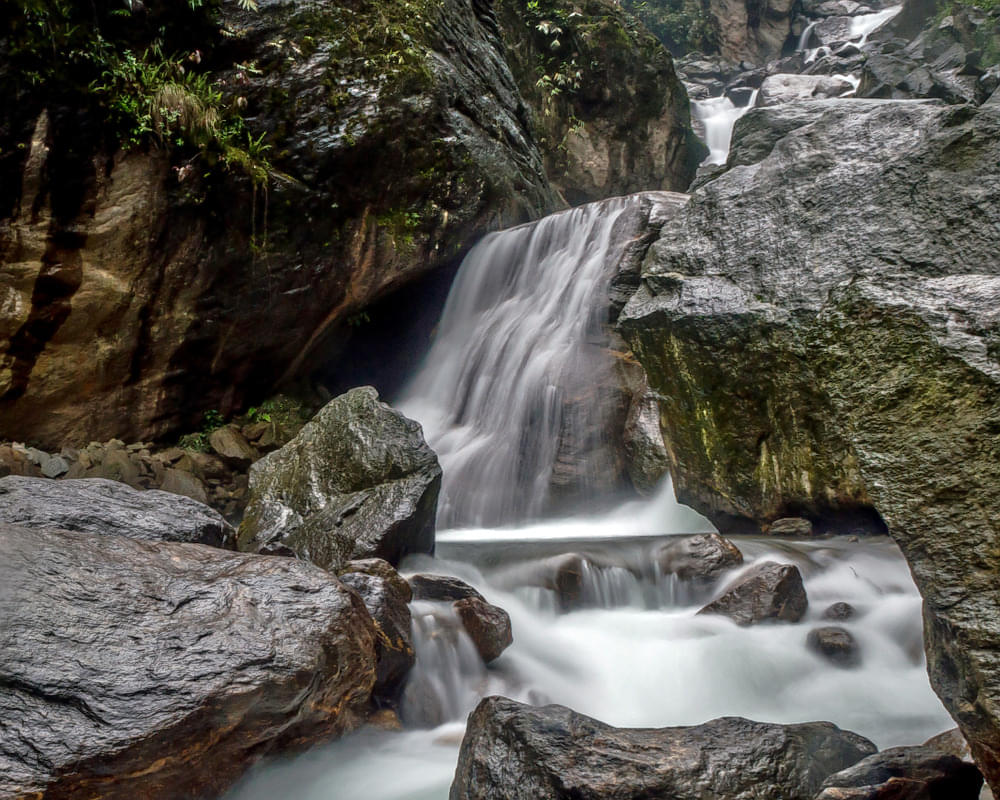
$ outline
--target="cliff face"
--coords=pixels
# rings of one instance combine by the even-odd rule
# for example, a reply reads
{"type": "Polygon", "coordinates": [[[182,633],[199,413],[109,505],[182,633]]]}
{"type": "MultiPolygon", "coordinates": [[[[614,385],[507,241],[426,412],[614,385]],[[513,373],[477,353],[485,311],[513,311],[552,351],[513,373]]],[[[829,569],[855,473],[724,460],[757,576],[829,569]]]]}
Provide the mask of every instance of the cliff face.
{"type": "Polygon", "coordinates": [[[511,67],[521,93],[533,111],[533,125],[551,183],[571,205],[647,190],[685,190],[707,151],[692,131],[687,94],[676,76],[669,51],[613,0],[588,0],[582,4],[559,0],[499,0],[497,7],[511,67]]]}
{"type": "Polygon", "coordinates": [[[1000,664],[996,581],[1000,532],[993,509],[1000,480],[1000,363],[997,344],[1000,279],[995,254],[1000,242],[1000,112],[997,108],[848,100],[814,102],[752,111],[738,124],[728,170],[693,193],[690,202],[665,224],[645,263],[642,285],[622,314],[622,326],[661,400],[662,420],[678,495],[723,527],[764,526],[784,513],[804,514],[823,524],[863,520],[865,509],[877,509],[906,556],[924,600],[926,646],[932,684],[960,726],[991,786],[1000,787],[1000,664]]]}
{"type": "Polygon", "coordinates": [[[45,113],[31,131],[10,134],[29,155],[21,163],[20,185],[0,232],[3,301],[0,305],[0,434],[54,446],[114,435],[129,439],[156,438],[214,407],[225,414],[280,380],[303,373],[342,338],[348,320],[369,302],[417,275],[458,259],[478,233],[535,217],[557,206],[527,124],[528,114],[507,67],[493,13],[469,0],[429,3],[399,1],[391,3],[262,3],[259,13],[227,12],[228,38],[217,43],[215,59],[230,66],[217,73],[227,94],[243,106],[250,129],[265,136],[274,172],[266,189],[253,189],[246,178],[174,159],[158,148],[113,155],[77,140],[80,113],[45,113]]]}

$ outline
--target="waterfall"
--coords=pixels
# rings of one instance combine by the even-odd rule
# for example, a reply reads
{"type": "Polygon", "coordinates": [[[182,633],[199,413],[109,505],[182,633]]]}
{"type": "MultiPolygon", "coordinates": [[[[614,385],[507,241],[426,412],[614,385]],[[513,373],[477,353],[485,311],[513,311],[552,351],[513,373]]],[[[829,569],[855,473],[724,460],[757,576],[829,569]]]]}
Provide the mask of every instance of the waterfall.
{"type": "Polygon", "coordinates": [[[692,102],[694,117],[704,131],[703,139],[710,151],[703,164],[724,164],[728,156],[732,134],[736,121],[755,105],[758,91],[754,90],[746,106],[736,106],[727,96],[723,96],[692,102]]]}
{"type": "Polygon", "coordinates": [[[605,404],[594,390],[600,370],[610,370],[602,332],[608,313],[608,287],[618,251],[625,247],[613,237],[616,222],[637,197],[607,200],[553,215],[537,222],[487,236],[465,257],[447,301],[434,343],[421,369],[398,404],[404,412],[422,423],[428,441],[438,454],[445,474],[438,516],[440,527],[508,524],[540,517],[550,500],[550,484],[560,452],[560,439],[583,438],[604,427],[605,404]]]}

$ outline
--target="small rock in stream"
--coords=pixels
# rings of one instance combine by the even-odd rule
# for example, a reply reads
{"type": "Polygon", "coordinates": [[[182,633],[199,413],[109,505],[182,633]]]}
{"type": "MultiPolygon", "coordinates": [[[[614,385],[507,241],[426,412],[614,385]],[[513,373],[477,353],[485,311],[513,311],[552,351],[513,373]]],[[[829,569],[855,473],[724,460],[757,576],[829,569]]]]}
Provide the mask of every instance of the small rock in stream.
{"type": "Polygon", "coordinates": [[[721,596],[700,610],[698,614],[719,614],[727,616],[740,625],[745,626],[767,621],[797,622],[802,619],[808,606],[808,601],[800,572],[794,565],[765,562],[751,569],[729,586],[721,596]]]}
{"type": "Polygon", "coordinates": [[[808,648],[838,666],[845,667],[854,667],[861,663],[860,649],[856,641],[850,632],[843,628],[836,626],[827,626],[811,630],[807,636],[806,643],[808,648]]]}

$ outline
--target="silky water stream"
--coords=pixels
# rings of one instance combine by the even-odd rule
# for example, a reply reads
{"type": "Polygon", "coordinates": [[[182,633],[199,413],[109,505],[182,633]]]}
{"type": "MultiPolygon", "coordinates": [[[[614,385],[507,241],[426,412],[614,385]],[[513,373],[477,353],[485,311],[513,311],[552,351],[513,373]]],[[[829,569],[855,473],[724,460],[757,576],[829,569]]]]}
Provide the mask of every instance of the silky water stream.
{"type": "MultiPolygon", "coordinates": [[[[529,703],[557,702],[617,726],[693,725],[726,714],[776,722],[827,720],[871,738],[881,747],[918,743],[953,725],[928,683],[921,644],[920,599],[901,554],[889,538],[830,537],[806,541],[736,537],[746,563],[700,591],[662,573],[654,553],[672,535],[711,531],[709,522],[676,502],[668,482],[652,497],[600,515],[537,522],[557,454],[553,439],[566,428],[565,397],[587,366],[587,352],[606,314],[609,264],[615,264],[614,223],[637,198],[623,198],[583,207],[487,237],[470,253],[456,277],[432,350],[398,405],[421,423],[445,470],[436,558],[410,558],[400,571],[451,574],[466,580],[510,614],[515,642],[487,669],[442,603],[412,603],[416,663],[401,703],[402,732],[366,730],[288,761],[261,765],[232,792],[229,800],[443,800],[448,794],[466,717],[482,696],[499,693],[529,703]],[[742,570],[763,559],[797,564],[811,603],[801,623],[740,628],[726,618],[696,615],[697,610],[742,570]],[[806,635],[829,605],[840,600],[854,605],[858,614],[845,624],[861,646],[862,664],[850,670],[837,667],[806,649],[806,635]],[[567,553],[583,559],[581,588],[572,605],[560,600],[552,576],[567,553]]],[[[575,422],[593,423],[576,408],[575,422]]]]}

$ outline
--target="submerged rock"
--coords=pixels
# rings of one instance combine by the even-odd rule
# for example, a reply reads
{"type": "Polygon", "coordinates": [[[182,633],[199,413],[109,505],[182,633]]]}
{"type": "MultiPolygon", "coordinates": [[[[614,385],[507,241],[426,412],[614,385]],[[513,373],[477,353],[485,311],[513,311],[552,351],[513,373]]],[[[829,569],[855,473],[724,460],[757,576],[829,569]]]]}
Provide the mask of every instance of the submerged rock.
{"type": "Polygon", "coordinates": [[[235,549],[235,531],[219,513],[195,500],[165,491],[137,491],[122,483],[98,478],[56,480],[15,476],[0,478],[0,522],[35,528],[55,528],[91,534],[115,534],[146,541],[199,543],[227,549],[235,549]]]}
{"type": "Polygon", "coordinates": [[[859,647],[857,642],[849,631],[841,627],[835,626],[827,626],[811,630],[807,636],[806,643],[808,648],[838,666],[847,667],[858,666],[861,662],[861,656],[859,647]]]}
{"type": "Polygon", "coordinates": [[[768,621],[797,622],[802,619],[808,606],[808,602],[801,575],[797,567],[793,565],[764,562],[749,570],[726,589],[721,596],[700,610],[698,614],[719,614],[727,616],[738,624],[745,626],[768,621]]]}
{"type": "Polygon", "coordinates": [[[854,618],[857,613],[856,609],[850,604],[842,601],[831,604],[823,613],[823,618],[836,621],[845,621],[854,618]]]}
{"type": "Polygon", "coordinates": [[[931,683],[964,732],[989,783],[1000,783],[1000,628],[1000,598],[995,590],[1000,548],[995,509],[1000,483],[1000,394],[1000,263],[1000,108],[885,101],[832,100],[752,110],[737,123],[730,167],[692,194],[692,200],[665,224],[645,263],[644,283],[622,314],[622,325],[661,402],[677,495],[725,529],[739,522],[762,526],[794,507],[820,519],[874,507],[905,555],[924,600],[926,649],[931,683]]]}
{"type": "Polygon", "coordinates": [[[378,557],[396,565],[408,553],[432,553],[434,548],[434,518],[442,474],[436,456],[424,441],[420,426],[379,400],[375,389],[363,386],[332,400],[287,445],[256,462],[251,469],[249,502],[238,536],[240,550],[302,557],[330,570],[350,559],[378,557]]]}
{"type": "Polygon", "coordinates": [[[0,739],[0,797],[98,797],[114,800],[217,796],[263,755],[321,742],[358,726],[366,713],[375,676],[374,633],[370,617],[358,597],[329,574],[302,561],[246,555],[197,545],[136,541],[121,537],[0,525],[0,711],[5,733],[0,739]]]}
{"type": "Polygon", "coordinates": [[[653,556],[664,575],[675,575],[682,580],[689,581],[711,582],[719,577],[722,573],[743,563],[743,556],[740,550],[730,541],[715,533],[677,538],[660,547],[653,556]]]}
{"type": "Polygon", "coordinates": [[[926,746],[918,747],[900,747],[878,752],[827,778],[815,800],[978,800],[983,782],[982,774],[973,763],[961,760],[955,756],[926,746]]]}
{"type": "Polygon", "coordinates": [[[827,776],[858,761],[877,750],[869,740],[825,722],[790,725],[765,724],[734,717],[717,719],[699,726],[650,729],[615,728],[558,705],[531,707],[502,697],[487,697],[470,716],[449,798],[453,800],[636,800],[659,797],[687,800],[722,798],[729,800],[811,800],[827,776]]]}

